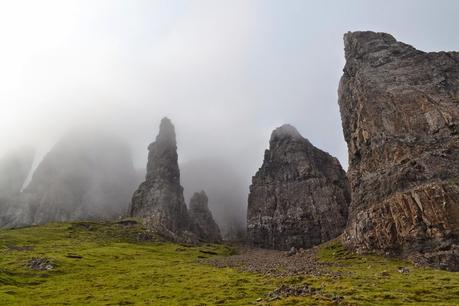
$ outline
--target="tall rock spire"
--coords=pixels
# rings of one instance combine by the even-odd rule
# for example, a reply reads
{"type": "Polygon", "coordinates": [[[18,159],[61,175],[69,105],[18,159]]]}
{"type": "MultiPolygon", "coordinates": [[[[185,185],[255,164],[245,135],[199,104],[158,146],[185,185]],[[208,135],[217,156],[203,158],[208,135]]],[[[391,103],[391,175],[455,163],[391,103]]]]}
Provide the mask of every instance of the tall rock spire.
{"type": "Polygon", "coordinates": [[[180,184],[180,172],[178,164],[177,146],[174,126],[168,118],[163,118],[160,125],[160,130],[155,142],[149,145],[148,149],[149,151],[148,158],[146,179],[134,193],[130,208],[130,216],[143,218],[147,226],[159,230],[163,233],[174,235],[183,231],[189,230],[190,224],[188,213],[183,194],[183,188],[180,184]]]}

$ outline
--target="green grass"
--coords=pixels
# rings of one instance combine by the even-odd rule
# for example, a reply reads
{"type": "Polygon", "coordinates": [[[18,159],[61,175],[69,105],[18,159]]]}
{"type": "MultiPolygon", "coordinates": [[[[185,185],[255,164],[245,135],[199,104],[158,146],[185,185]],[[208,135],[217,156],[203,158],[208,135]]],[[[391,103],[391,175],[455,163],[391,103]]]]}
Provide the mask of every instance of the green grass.
{"type": "Polygon", "coordinates": [[[237,272],[231,269],[220,269],[196,263],[198,258],[213,256],[203,252],[211,251],[224,256],[231,251],[228,247],[214,245],[191,247],[157,241],[137,242],[135,238],[137,233],[142,231],[137,228],[126,229],[118,224],[92,224],[90,230],[78,224],[51,224],[43,226],[0,231],[0,304],[37,305],[63,304],[76,305],[117,305],[140,304],[163,305],[213,305],[217,304],[246,305],[254,301],[264,293],[272,289],[274,285],[261,276],[237,272]],[[45,257],[56,264],[56,268],[49,271],[34,271],[25,266],[32,257],[45,257]],[[11,246],[35,246],[32,251],[11,250],[11,246]],[[68,258],[68,254],[81,256],[83,258],[68,258]]]}
{"type": "Polygon", "coordinates": [[[337,293],[344,296],[346,301],[351,304],[366,305],[459,305],[459,273],[450,272],[429,268],[416,267],[406,261],[371,255],[366,256],[358,255],[348,252],[336,240],[322,245],[319,254],[320,261],[335,263],[338,267],[330,268],[343,274],[334,280],[321,277],[320,282],[325,282],[324,291],[331,293],[337,293]],[[408,267],[409,273],[402,273],[398,272],[399,267],[408,267]]]}
{"type": "Polygon", "coordinates": [[[228,268],[221,269],[199,263],[197,259],[213,256],[227,256],[234,250],[226,245],[208,245],[193,247],[165,242],[154,236],[145,237],[143,229],[138,226],[126,227],[116,223],[101,223],[79,222],[54,224],[0,231],[0,305],[161,305],[249,305],[253,304],[286,305],[332,305],[334,297],[342,297],[341,303],[347,305],[459,305],[459,274],[431,269],[415,267],[401,261],[374,256],[358,256],[346,252],[338,242],[324,243],[319,252],[319,260],[337,264],[329,269],[341,273],[337,276],[300,276],[285,278],[268,277],[256,274],[241,272],[228,268]],[[318,289],[317,293],[307,297],[289,297],[269,302],[266,295],[281,284],[305,284],[318,289]],[[35,271],[27,267],[28,260],[35,257],[46,257],[56,266],[48,271],[35,271]],[[409,273],[402,274],[396,270],[401,266],[409,268],[409,273]],[[30,246],[25,250],[20,248],[25,246],[30,246]]]}

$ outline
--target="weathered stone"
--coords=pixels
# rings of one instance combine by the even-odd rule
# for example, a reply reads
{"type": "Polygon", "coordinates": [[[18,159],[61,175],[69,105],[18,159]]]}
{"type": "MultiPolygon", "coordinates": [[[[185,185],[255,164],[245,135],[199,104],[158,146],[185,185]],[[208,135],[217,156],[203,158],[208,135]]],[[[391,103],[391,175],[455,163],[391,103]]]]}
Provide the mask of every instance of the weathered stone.
{"type": "Polygon", "coordinates": [[[344,236],[344,242],[348,247],[362,251],[371,251],[407,255],[418,251],[433,265],[453,270],[459,270],[458,245],[459,211],[459,52],[437,52],[425,53],[398,41],[389,34],[369,32],[353,32],[344,35],[346,64],[339,88],[339,103],[345,139],[349,150],[349,169],[348,174],[352,191],[352,201],[348,226],[344,236]]]}
{"type": "Polygon", "coordinates": [[[183,189],[180,183],[180,173],[178,165],[178,160],[175,129],[168,117],[161,120],[160,130],[155,142],[149,145],[148,150],[149,150],[147,167],[146,179],[133,194],[130,210],[131,217],[138,217],[142,218],[147,226],[157,231],[174,239],[180,239],[177,235],[182,236],[182,232],[190,230],[190,222],[183,194],[183,189]]]}
{"type": "Polygon", "coordinates": [[[218,226],[214,220],[211,212],[208,207],[208,198],[205,192],[201,191],[202,192],[197,192],[191,197],[189,207],[189,213],[193,227],[193,232],[195,232],[201,240],[213,243],[217,243],[222,241],[220,230],[218,226]]]}
{"type": "Polygon", "coordinates": [[[292,247],[299,248],[308,248],[334,238],[341,234],[346,224],[348,207],[350,200],[350,192],[345,173],[337,159],[313,146],[307,139],[303,138],[293,126],[284,125],[272,132],[269,150],[265,151],[264,161],[262,166],[253,178],[249,196],[247,221],[249,242],[260,247],[287,250],[292,247]]]}

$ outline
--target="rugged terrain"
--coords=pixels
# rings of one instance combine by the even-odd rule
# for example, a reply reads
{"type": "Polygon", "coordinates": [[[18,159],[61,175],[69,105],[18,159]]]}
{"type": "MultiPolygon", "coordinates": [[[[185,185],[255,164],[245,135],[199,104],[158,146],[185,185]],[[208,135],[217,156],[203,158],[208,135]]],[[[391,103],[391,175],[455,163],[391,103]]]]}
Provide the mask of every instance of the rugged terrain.
{"type": "Polygon", "coordinates": [[[315,147],[306,139],[291,125],[283,125],[273,131],[269,144],[269,150],[266,150],[262,166],[253,178],[248,201],[247,224],[247,234],[249,242],[255,246],[284,250],[291,248],[308,248],[336,237],[342,233],[346,224],[350,197],[350,191],[345,173],[338,160],[327,153],[315,147]]]}
{"type": "Polygon", "coordinates": [[[345,139],[349,150],[349,166],[348,175],[352,191],[352,201],[349,221],[344,241],[347,246],[362,251],[379,251],[383,253],[401,254],[415,257],[435,266],[452,270],[459,270],[458,236],[459,232],[459,52],[437,52],[425,53],[397,40],[389,34],[370,32],[352,32],[344,35],[346,64],[339,88],[339,102],[345,139]]]}
{"type": "Polygon", "coordinates": [[[376,303],[384,305],[457,305],[459,301],[459,275],[452,272],[416,267],[406,262],[375,256],[361,256],[348,253],[335,241],[289,256],[283,251],[248,249],[241,248],[239,254],[233,255],[240,247],[225,245],[209,245],[193,246],[170,243],[146,230],[134,220],[125,220],[121,222],[106,223],[84,222],[52,224],[0,231],[0,304],[5,305],[99,305],[103,304],[202,305],[362,305],[372,305],[376,303]]]}

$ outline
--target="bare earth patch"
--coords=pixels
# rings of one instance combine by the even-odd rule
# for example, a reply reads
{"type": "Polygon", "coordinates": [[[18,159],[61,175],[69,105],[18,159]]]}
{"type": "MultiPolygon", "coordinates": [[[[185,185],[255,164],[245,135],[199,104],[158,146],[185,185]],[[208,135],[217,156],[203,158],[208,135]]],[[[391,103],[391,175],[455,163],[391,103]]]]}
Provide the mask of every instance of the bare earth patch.
{"type": "Polygon", "coordinates": [[[302,275],[306,274],[310,275],[319,276],[324,275],[337,276],[341,273],[329,271],[327,268],[335,264],[330,263],[320,262],[317,257],[317,251],[320,249],[316,247],[306,250],[301,249],[292,255],[285,251],[272,250],[253,248],[243,246],[239,248],[239,254],[230,256],[220,257],[216,257],[200,260],[200,262],[210,264],[217,267],[222,268],[228,267],[243,271],[258,273],[271,276],[287,276],[302,275]]]}

